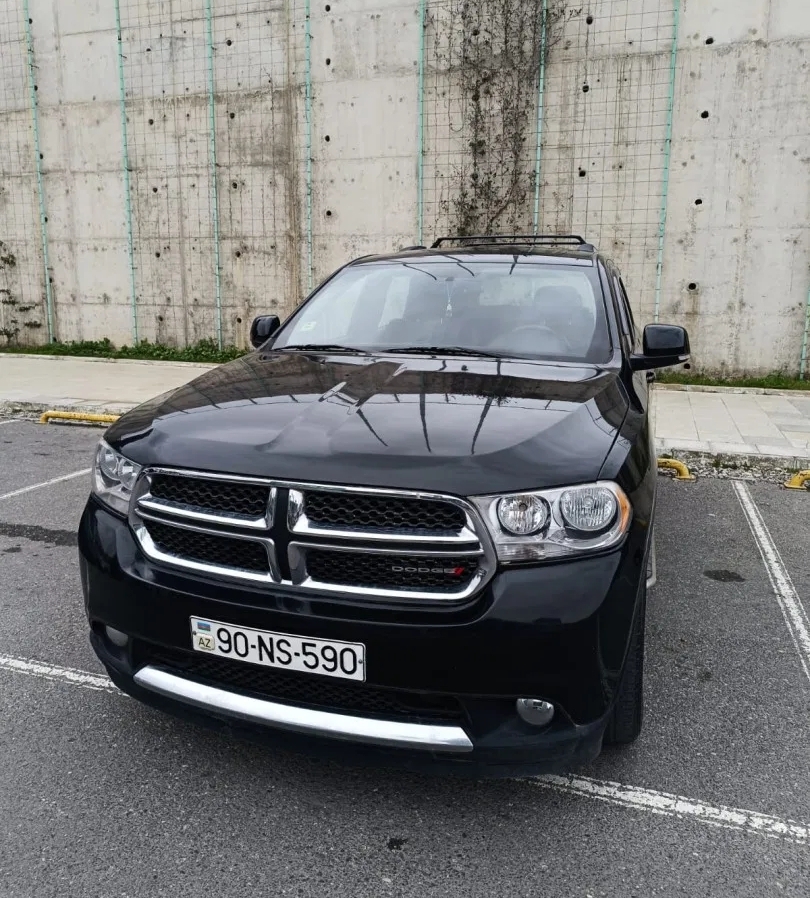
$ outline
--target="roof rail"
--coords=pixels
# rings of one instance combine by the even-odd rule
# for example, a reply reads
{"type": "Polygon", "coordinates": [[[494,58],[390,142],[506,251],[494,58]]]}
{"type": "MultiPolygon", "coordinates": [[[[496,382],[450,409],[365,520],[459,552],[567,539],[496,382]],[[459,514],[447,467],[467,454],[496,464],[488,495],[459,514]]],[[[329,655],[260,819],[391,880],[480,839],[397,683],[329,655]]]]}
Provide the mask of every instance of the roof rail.
{"type": "Polygon", "coordinates": [[[467,246],[486,245],[496,245],[501,243],[542,244],[574,244],[584,251],[589,252],[595,252],[595,248],[592,244],[588,243],[579,235],[558,235],[497,234],[491,235],[446,236],[436,239],[430,248],[440,248],[443,244],[452,242],[467,246]]]}

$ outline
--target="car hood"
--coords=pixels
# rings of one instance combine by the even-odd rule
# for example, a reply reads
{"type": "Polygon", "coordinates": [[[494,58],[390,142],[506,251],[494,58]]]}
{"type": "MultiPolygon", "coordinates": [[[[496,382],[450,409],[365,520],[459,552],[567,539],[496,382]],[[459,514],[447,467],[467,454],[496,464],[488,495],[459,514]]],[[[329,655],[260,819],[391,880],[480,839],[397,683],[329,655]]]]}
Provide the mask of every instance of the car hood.
{"type": "Polygon", "coordinates": [[[151,400],[128,413],[108,430],[107,440],[135,462],[301,481],[415,489],[470,495],[561,485],[596,479],[626,414],[627,400],[614,370],[479,358],[320,354],[257,352],[210,371],[182,387],[151,400]]]}

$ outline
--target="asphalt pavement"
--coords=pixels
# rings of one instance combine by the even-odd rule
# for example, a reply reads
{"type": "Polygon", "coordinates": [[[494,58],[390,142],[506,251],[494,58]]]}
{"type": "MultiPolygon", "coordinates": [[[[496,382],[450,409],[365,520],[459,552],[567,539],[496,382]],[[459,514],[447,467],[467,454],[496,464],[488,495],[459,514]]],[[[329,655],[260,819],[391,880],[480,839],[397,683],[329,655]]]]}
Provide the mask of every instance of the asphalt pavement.
{"type": "Polygon", "coordinates": [[[340,764],[256,746],[183,723],[142,706],[109,686],[87,642],[74,533],[89,486],[88,467],[100,430],[16,421],[0,424],[0,896],[245,896],[511,896],[802,896],[810,892],[810,645],[803,640],[810,603],[810,493],[785,491],[772,484],[703,479],[687,484],[661,478],[657,524],[658,580],[649,603],[645,730],[630,749],[610,750],[573,777],[474,782],[340,764]]]}

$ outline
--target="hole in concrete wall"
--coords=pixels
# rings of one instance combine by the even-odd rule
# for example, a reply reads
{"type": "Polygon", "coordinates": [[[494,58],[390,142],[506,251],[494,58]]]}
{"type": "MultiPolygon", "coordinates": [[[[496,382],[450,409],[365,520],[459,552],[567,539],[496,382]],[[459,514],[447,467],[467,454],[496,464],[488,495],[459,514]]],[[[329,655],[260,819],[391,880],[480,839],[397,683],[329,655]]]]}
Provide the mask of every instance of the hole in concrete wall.
{"type": "Polygon", "coordinates": [[[325,7],[325,11],[328,12],[331,10],[331,6],[328,4],[326,4],[325,7]]]}
{"type": "Polygon", "coordinates": [[[708,45],[710,45],[714,43],[714,39],[713,37],[709,37],[705,40],[705,44],[708,45]]]}
{"type": "Polygon", "coordinates": [[[330,142],[330,137],[329,135],[325,135],[324,139],[326,143],[327,142],[330,142]]]}
{"type": "Polygon", "coordinates": [[[591,14],[586,17],[586,23],[589,25],[593,24],[594,18],[591,14]]]}
{"type": "Polygon", "coordinates": [[[47,223],[49,219],[48,220],[48,216],[44,216],[44,220],[46,224],[47,223]]]}
{"type": "Polygon", "coordinates": [[[703,201],[701,198],[697,198],[695,201],[695,205],[700,206],[698,205],[702,205],[703,201]]]}
{"type": "Polygon", "coordinates": [[[697,284],[694,282],[690,282],[687,286],[689,291],[696,291],[697,289],[697,284]]]}
{"type": "Polygon", "coordinates": [[[147,120],[149,125],[153,125],[154,123],[154,119],[151,118],[147,120]]]}
{"type": "Polygon", "coordinates": [[[701,118],[706,119],[709,117],[709,112],[705,110],[700,114],[700,116],[701,118]]]}
{"type": "Polygon", "coordinates": [[[162,315],[158,315],[157,318],[157,319],[159,322],[163,322],[164,319],[162,315]]]}
{"type": "Polygon", "coordinates": [[[230,119],[234,119],[235,118],[235,114],[234,112],[230,112],[229,115],[230,119]]]}
{"type": "Polygon", "coordinates": [[[586,85],[583,85],[582,90],[586,94],[589,90],[590,89],[588,84],[584,84],[586,85]]]}
{"type": "Polygon", "coordinates": [[[157,187],[153,187],[152,190],[153,193],[157,193],[158,192],[158,188],[157,187]]]}
{"type": "Polygon", "coordinates": [[[326,213],[325,213],[327,217],[331,217],[332,215],[332,211],[330,210],[326,210],[326,213]]]}
{"type": "Polygon", "coordinates": [[[233,45],[232,44],[232,40],[231,39],[227,39],[226,41],[226,45],[229,46],[233,45]]]}
{"type": "Polygon", "coordinates": [[[231,185],[234,190],[238,188],[238,183],[235,181],[233,181],[231,185]]]}
{"type": "Polygon", "coordinates": [[[156,258],[160,258],[161,254],[158,250],[155,254],[156,258]]]}
{"type": "Polygon", "coordinates": [[[238,316],[236,320],[238,324],[241,324],[242,322],[242,318],[238,316]]]}
{"type": "Polygon", "coordinates": [[[326,64],[327,66],[331,65],[331,58],[327,57],[326,60],[326,64]]]}
{"type": "Polygon", "coordinates": [[[578,173],[579,175],[579,177],[585,177],[586,175],[586,170],[582,168],[580,168],[578,173]]]}
{"type": "Polygon", "coordinates": [[[235,253],[235,257],[238,258],[242,257],[241,256],[241,251],[236,251],[235,253]]]}

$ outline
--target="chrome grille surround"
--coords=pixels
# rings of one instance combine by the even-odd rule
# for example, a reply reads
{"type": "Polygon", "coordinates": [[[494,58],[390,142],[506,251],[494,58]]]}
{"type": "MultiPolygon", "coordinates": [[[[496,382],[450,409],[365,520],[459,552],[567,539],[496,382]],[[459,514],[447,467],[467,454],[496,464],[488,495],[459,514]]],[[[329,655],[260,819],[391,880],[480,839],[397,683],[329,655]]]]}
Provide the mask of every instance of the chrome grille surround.
{"type": "Polygon", "coordinates": [[[170,521],[165,518],[139,511],[129,517],[134,532],[145,554],[153,560],[182,569],[225,578],[267,584],[279,583],[281,580],[276,563],[274,542],[269,538],[256,537],[234,532],[217,531],[179,521],[170,521]],[[149,521],[158,522],[163,525],[211,536],[219,534],[228,539],[237,539],[254,542],[263,546],[268,556],[267,573],[219,564],[181,556],[164,551],[155,541],[149,531],[149,521]]]}
{"type": "MultiPolygon", "coordinates": [[[[302,483],[157,467],[144,469],[133,493],[129,521],[143,552],[151,559],[164,565],[228,580],[287,587],[310,593],[324,593],[369,602],[386,600],[445,604],[465,601],[481,589],[496,571],[497,559],[485,526],[473,504],[457,497],[426,492],[302,483]],[[460,557],[477,561],[476,569],[459,583],[459,589],[406,587],[400,572],[396,588],[329,582],[317,579],[307,570],[307,554],[310,550],[424,558],[426,564],[437,566],[460,557]],[[355,497],[369,497],[376,502],[390,498],[399,502],[441,503],[462,510],[464,523],[458,530],[430,533],[417,529],[378,530],[319,526],[308,520],[304,511],[308,492],[351,494],[355,497]],[[268,488],[267,513],[261,518],[209,510],[155,498],[149,489],[155,475],[209,479],[218,483],[255,484],[268,488]],[[149,532],[149,522],[189,530],[214,538],[251,540],[262,545],[268,554],[268,572],[228,566],[165,552],[149,532]],[[281,520],[275,511],[283,512],[286,500],[286,513],[281,520]]],[[[448,521],[456,516],[444,515],[448,521]]]]}
{"type": "Polygon", "coordinates": [[[441,502],[459,507],[459,501],[453,497],[417,492],[409,493],[371,488],[312,486],[306,488],[290,489],[288,504],[288,527],[291,533],[321,538],[355,539],[359,540],[380,541],[393,544],[400,543],[414,543],[452,545],[479,542],[475,526],[470,516],[471,507],[467,508],[466,503],[460,506],[466,521],[460,530],[433,534],[427,534],[419,530],[410,532],[367,528],[363,529],[331,527],[320,525],[309,520],[305,512],[307,492],[327,493],[331,492],[369,496],[379,499],[390,497],[396,499],[406,498],[414,501],[441,502]]]}
{"type": "Polygon", "coordinates": [[[259,530],[268,530],[273,524],[277,491],[274,485],[265,479],[177,470],[165,468],[151,468],[144,471],[141,476],[146,485],[142,492],[138,493],[138,506],[145,510],[182,518],[195,522],[248,528],[259,530]],[[152,482],[155,477],[169,477],[208,481],[216,484],[240,486],[257,486],[266,488],[268,492],[266,507],[263,514],[255,516],[234,512],[224,512],[219,509],[207,509],[203,506],[168,500],[151,495],[152,482]]]}

